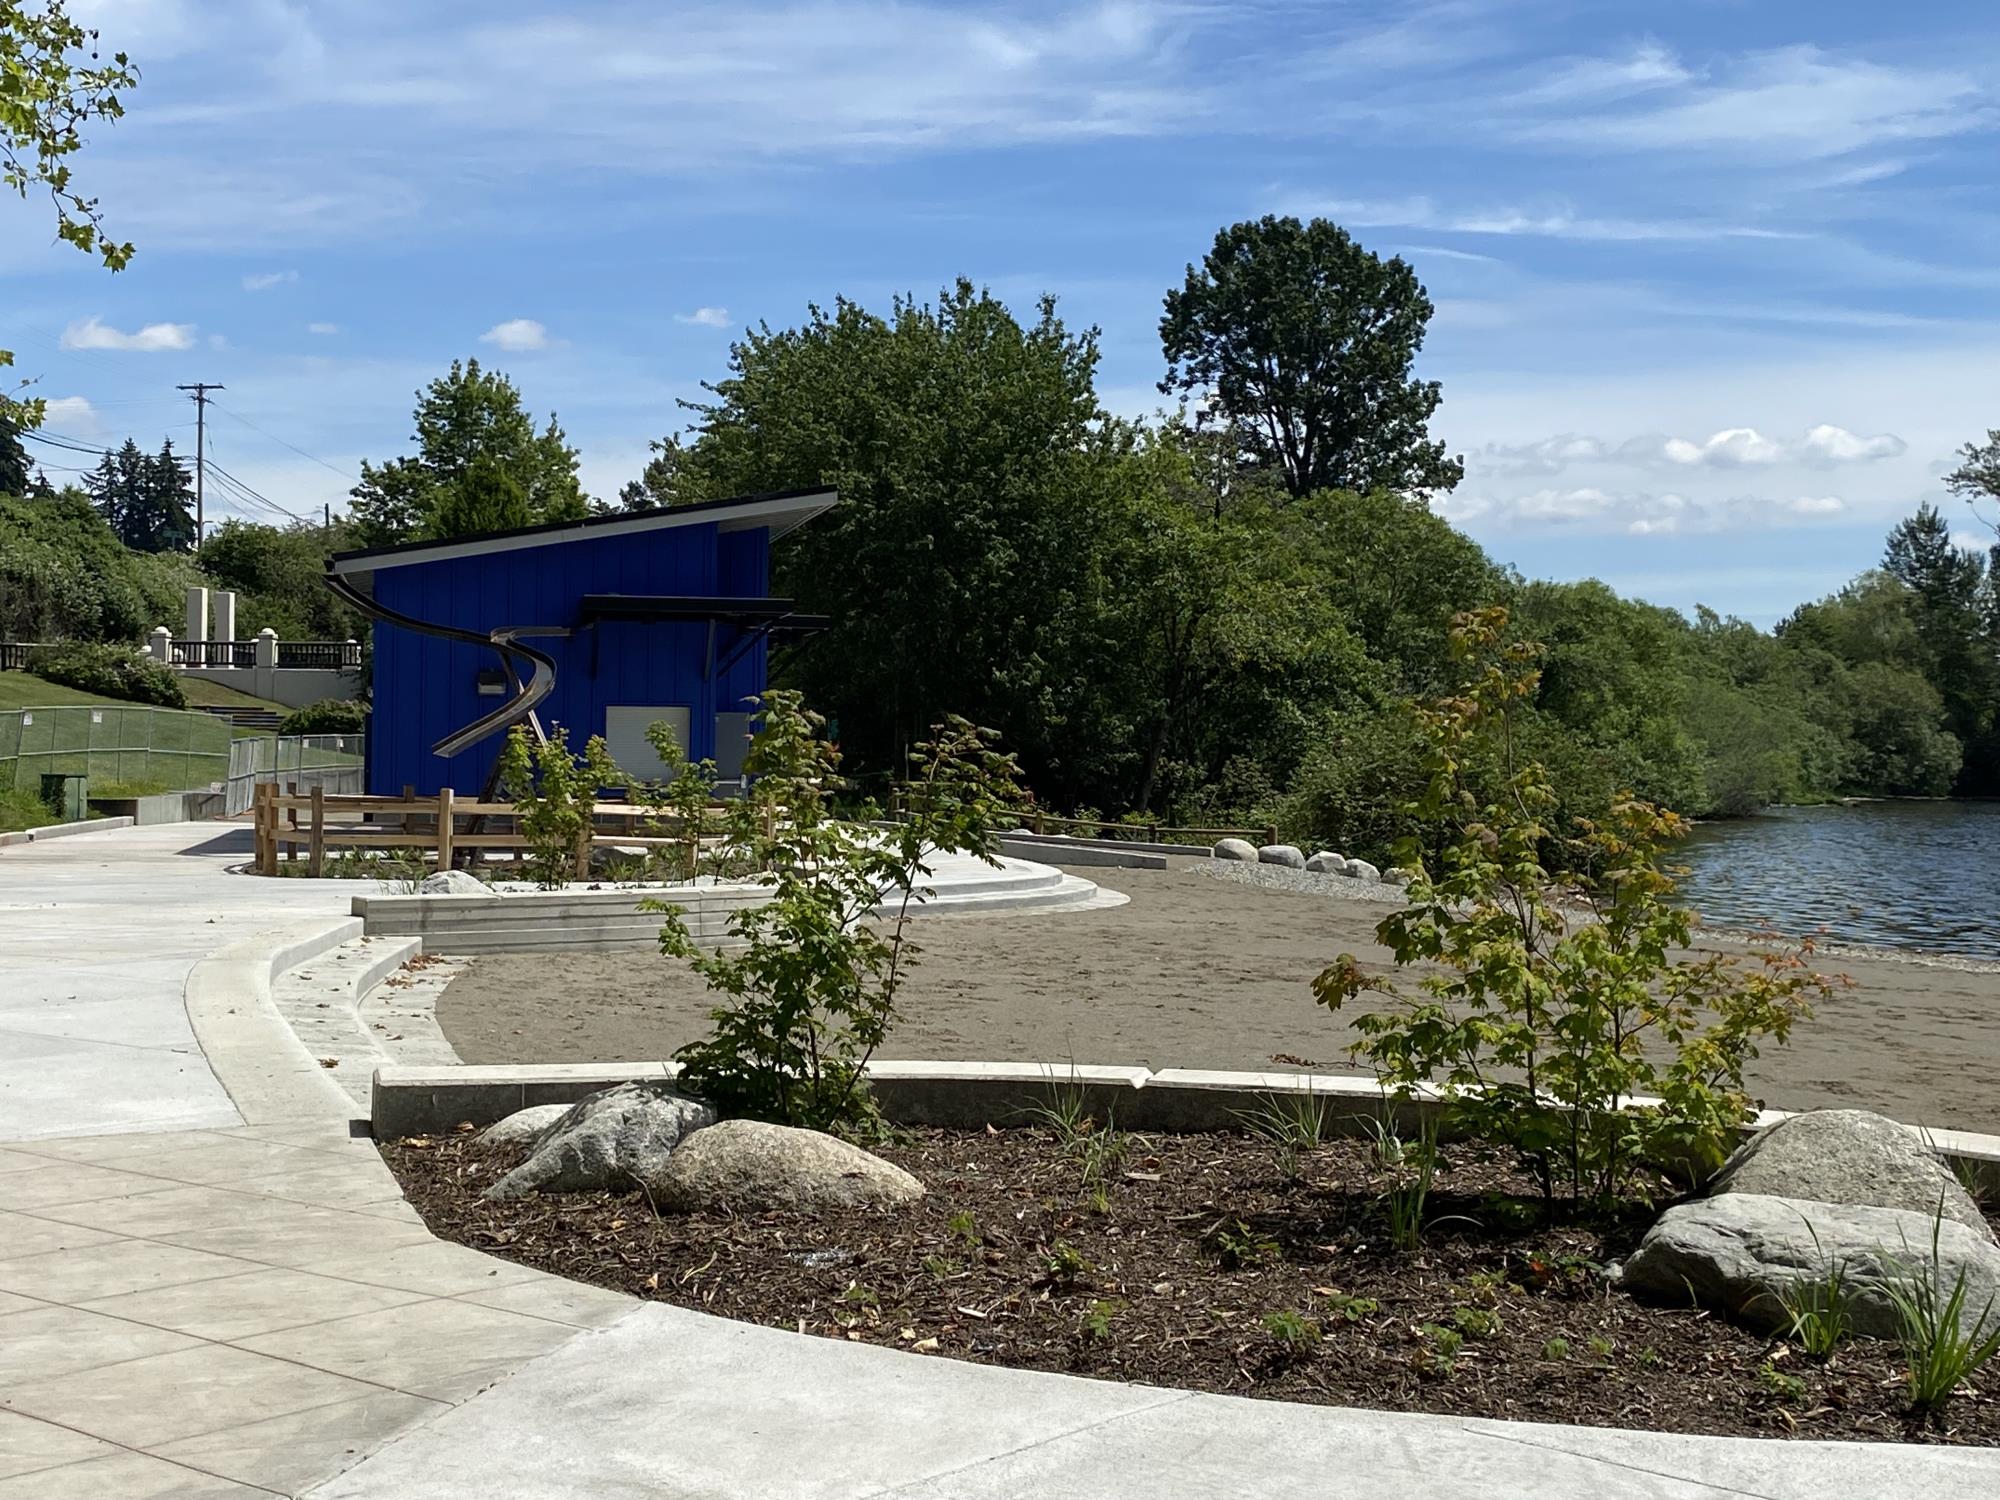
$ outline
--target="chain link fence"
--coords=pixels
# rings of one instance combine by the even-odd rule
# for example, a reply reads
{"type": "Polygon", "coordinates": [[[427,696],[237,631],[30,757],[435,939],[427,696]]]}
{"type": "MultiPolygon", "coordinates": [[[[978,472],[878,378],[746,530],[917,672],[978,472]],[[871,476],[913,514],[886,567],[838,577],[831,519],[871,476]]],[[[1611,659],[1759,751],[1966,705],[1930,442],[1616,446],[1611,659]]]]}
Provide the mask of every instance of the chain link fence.
{"type": "Polygon", "coordinates": [[[239,738],[228,746],[226,813],[233,817],[251,809],[256,784],[267,782],[306,789],[318,784],[328,793],[358,794],[363,791],[363,738],[360,734],[239,738]]]}
{"type": "Polygon", "coordinates": [[[43,775],[85,775],[93,784],[152,783],[173,790],[204,787],[224,779],[231,766],[230,725],[210,715],[142,706],[109,705],[48,707],[0,711],[0,789],[40,791],[43,775]]]}

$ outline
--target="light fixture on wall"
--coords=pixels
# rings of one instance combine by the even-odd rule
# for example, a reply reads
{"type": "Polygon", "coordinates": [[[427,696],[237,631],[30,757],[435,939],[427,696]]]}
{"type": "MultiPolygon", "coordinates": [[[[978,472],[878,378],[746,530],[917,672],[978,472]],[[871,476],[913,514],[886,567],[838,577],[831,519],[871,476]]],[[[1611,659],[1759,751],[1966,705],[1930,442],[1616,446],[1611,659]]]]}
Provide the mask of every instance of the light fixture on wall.
{"type": "Polygon", "coordinates": [[[491,668],[480,670],[477,675],[477,693],[482,696],[503,696],[507,688],[502,670],[491,668]]]}

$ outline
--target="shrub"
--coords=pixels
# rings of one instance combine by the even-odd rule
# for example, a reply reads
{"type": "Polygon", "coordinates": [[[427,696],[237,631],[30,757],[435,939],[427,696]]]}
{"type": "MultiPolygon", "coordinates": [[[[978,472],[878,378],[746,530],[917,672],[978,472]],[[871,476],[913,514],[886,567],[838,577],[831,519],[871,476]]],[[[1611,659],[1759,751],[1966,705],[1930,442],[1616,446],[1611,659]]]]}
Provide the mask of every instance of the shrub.
{"type": "Polygon", "coordinates": [[[668,835],[674,842],[656,850],[650,858],[669,882],[692,882],[701,872],[703,839],[709,828],[709,806],[714,797],[715,762],[690,759],[667,721],[656,721],[646,729],[647,740],[669,773],[663,781],[633,790],[634,800],[655,809],[660,816],[649,825],[648,833],[668,835]]]}
{"type": "Polygon", "coordinates": [[[1685,831],[1681,818],[1625,795],[1615,799],[1605,820],[1580,819],[1568,847],[1574,872],[1560,893],[1541,852],[1559,799],[1542,764],[1522,758],[1514,717],[1536,691],[1536,646],[1505,642],[1506,611],[1493,608],[1458,617],[1452,632],[1454,654],[1469,671],[1467,688],[1420,711],[1432,775],[1417,813],[1450,829],[1440,858],[1429,859],[1416,838],[1403,841],[1396,862],[1415,872],[1406,907],[1385,918],[1376,933],[1400,964],[1428,967],[1413,994],[1365,973],[1351,954],[1343,955],[1314,982],[1318,1000],[1336,1012],[1366,990],[1382,993],[1391,1005],[1355,1016],[1355,1056],[1368,1058],[1384,1087],[1407,1099],[1434,1088],[1472,1133],[1513,1147],[1535,1175],[1544,1200],[1607,1201],[1623,1190],[1644,1161],[1714,1165],[1752,1110],[1742,1075],[1765,1038],[1782,1042],[1832,982],[1807,971],[1800,953],[1763,953],[1754,969],[1722,956],[1669,958],[1689,945],[1692,924],[1660,862],[1664,849],[1685,831]],[[1503,769],[1498,791],[1477,796],[1464,771],[1485,758],[1503,769]],[[1660,1096],[1659,1106],[1632,1107],[1638,1095],[1660,1096]]]}
{"type": "Polygon", "coordinates": [[[836,817],[832,800],[841,789],[838,751],[824,736],[824,719],[804,708],[798,693],[774,689],[759,700],[762,722],[746,757],[750,793],[730,806],[721,858],[770,890],[767,902],[735,911],[730,920],[731,950],[707,953],[697,944],[674,905],[648,904],[668,918],[659,936],[662,954],[687,961],[719,998],[709,1035],[677,1051],[681,1084],[731,1114],[820,1129],[870,1122],[874,1111],[862,1083],[863,1069],[894,1023],[896,997],[915,950],[903,937],[910,901],[927,891],[928,861],[940,852],[964,852],[995,863],[993,829],[1020,794],[1014,759],[993,749],[994,734],[955,717],[935,727],[933,740],[914,752],[904,821],[885,831],[836,817]]]}
{"type": "Polygon", "coordinates": [[[364,731],[366,710],[357,700],[326,699],[305,706],[284,717],[279,723],[277,734],[285,736],[310,735],[361,735],[364,731]]]}
{"type": "Polygon", "coordinates": [[[46,681],[109,698],[179,709],[188,708],[188,701],[176,674],[160,663],[128,647],[106,644],[71,643],[39,647],[28,655],[28,671],[46,681]]]}
{"type": "Polygon", "coordinates": [[[600,788],[624,780],[600,736],[588,740],[581,758],[569,750],[566,730],[558,726],[545,740],[532,740],[524,726],[517,725],[510,733],[500,759],[500,783],[506,796],[515,803],[520,832],[529,847],[529,870],[542,889],[555,889],[587,873],[588,844],[594,807],[600,788]]]}

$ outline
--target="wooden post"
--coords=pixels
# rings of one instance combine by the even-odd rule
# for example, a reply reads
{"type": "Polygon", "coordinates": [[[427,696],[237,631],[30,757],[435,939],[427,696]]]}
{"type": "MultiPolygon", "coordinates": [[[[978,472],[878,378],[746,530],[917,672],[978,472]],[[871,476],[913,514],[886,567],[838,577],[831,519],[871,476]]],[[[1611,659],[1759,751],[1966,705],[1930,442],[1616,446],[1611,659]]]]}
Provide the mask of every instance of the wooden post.
{"type": "Polygon", "coordinates": [[[253,799],[252,806],[255,847],[255,869],[260,876],[275,876],[274,830],[271,824],[270,783],[258,782],[253,784],[253,799]]]}
{"type": "Polygon", "coordinates": [[[575,850],[575,875],[580,880],[589,878],[589,858],[593,824],[588,819],[579,830],[575,850]]]}
{"type": "Polygon", "coordinates": [[[437,869],[441,872],[449,870],[453,867],[454,815],[454,790],[450,787],[443,787],[438,795],[437,832],[437,869]]]}
{"type": "Polygon", "coordinates": [[[314,878],[321,878],[324,866],[324,851],[325,815],[323,786],[316,783],[311,789],[310,826],[310,839],[308,863],[308,875],[314,878]]]}
{"type": "Polygon", "coordinates": [[[1038,807],[1034,814],[1034,832],[1038,835],[1046,834],[1046,813],[1038,807]]]}
{"type": "Polygon", "coordinates": [[[1266,827],[1263,831],[1265,844],[1270,845],[1276,844],[1279,839],[1279,832],[1276,825],[1266,827]]]}

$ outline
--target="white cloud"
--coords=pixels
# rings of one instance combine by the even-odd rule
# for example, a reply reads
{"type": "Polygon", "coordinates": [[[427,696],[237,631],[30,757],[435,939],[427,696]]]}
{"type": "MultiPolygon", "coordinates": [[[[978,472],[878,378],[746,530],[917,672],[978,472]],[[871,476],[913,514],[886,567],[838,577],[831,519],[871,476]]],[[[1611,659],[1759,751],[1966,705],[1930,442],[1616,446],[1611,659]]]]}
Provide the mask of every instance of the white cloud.
{"type": "Polygon", "coordinates": [[[242,278],[243,289],[248,292],[258,292],[270,289],[280,285],[294,283],[299,279],[296,269],[270,272],[249,274],[242,278]]]}
{"type": "Polygon", "coordinates": [[[1564,434],[1525,444],[1489,444],[1470,455],[1474,471],[1490,475],[1555,474],[1570,467],[1604,463],[1643,467],[1732,469],[1798,464],[1813,468],[1872,462],[1902,456],[1908,445],[1894,433],[1863,437],[1832,424],[1817,424],[1796,440],[1777,440],[1752,427],[1726,428],[1703,439],[1656,435],[1636,437],[1614,444],[1593,436],[1564,434]]]}
{"type": "Polygon", "coordinates": [[[337,335],[341,330],[339,325],[329,322],[313,322],[306,325],[306,332],[318,336],[330,336],[337,335]]]}
{"type": "MultiPolygon", "coordinates": [[[[1969,72],[1942,68],[1892,67],[1803,45],[1748,54],[1697,75],[1663,52],[1654,56],[1655,84],[1633,108],[1618,100],[1604,108],[1575,110],[1552,119],[1523,120],[1513,128],[1520,138],[1570,144],[1596,152],[1620,148],[1654,151],[1714,150],[1765,159],[1803,161],[1827,158],[1891,143],[1932,140],[1984,128],[1994,120],[1992,96],[1969,72]]],[[[1529,104],[1574,102],[1575,96],[1529,97],[1529,104]]]]}
{"type": "Polygon", "coordinates": [[[1302,216],[1323,215],[1350,227],[1393,227],[1487,236],[1513,236],[1608,242],[1699,242],[1725,240],[1794,240],[1808,238],[1803,232],[1705,219],[1644,219],[1579,215],[1568,204],[1502,205],[1467,211],[1444,209],[1425,195],[1396,199],[1335,199],[1299,198],[1287,202],[1286,211],[1302,216]]]}
{"type": "Polygon", "coordinates": [[[1485,493],[1452,495],[1437,502],[1439,511],[1455,523],[1508,532],[1560,529],[1586,533],[1645,537],[1764,530],[1779,526],[1827,520],[1845,515],[1846,502],[1830,495],[1778,499],[1754,494],[1704,498],[1679,492],[1624,491],[1585,486],[1570,488],[1546,487],[1524,493],[1485,493]]]}
{"type": "Polygon", "coordinates": [[[73,435],[80,431],[96,432],[101,426],[99,414],[84,396],[66,396],[47,399],[45,403],[45,421],[50,430],[73,435]]]}
{"type": "Polygon", "coordinates": [[[688,314],[678,314],[674,317],[677,322],[712,328],[726,328],[730,326],[730,319],[727,309],[719,306],[703,306],[688,314]]]}
{"type": "Polygon", "coordinates": [[[96,315],[70,324],[61,336],[61,347],[67,350],[107,350],[153,352],[189,349],[194,343],[195,325],[190,323],[156,323],[147,325],[129,334],[104,324],[96,315]]]}
{"type": "Polygon", "coordinates": [[[499,323],[480,336],[480,340],[508,352],[522,352],[546,349],[551,343],[544,325],[532,319],[516,318],[499,323]]]}

